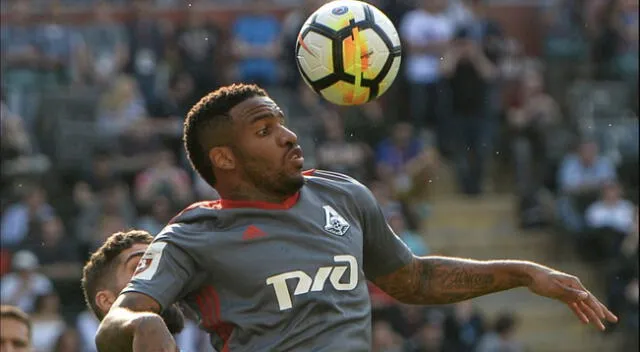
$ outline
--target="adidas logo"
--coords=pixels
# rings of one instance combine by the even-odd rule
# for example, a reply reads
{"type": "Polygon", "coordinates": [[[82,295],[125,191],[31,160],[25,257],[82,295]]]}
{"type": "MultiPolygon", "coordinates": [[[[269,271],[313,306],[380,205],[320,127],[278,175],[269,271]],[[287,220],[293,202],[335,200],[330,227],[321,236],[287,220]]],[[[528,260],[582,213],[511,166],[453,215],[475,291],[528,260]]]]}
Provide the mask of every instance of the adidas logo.
{"type": "Polygon", "coordinates": [[[245,240],[250,240],[262,237],[268,235],[263,231],[254,225],[251,225],[244,231],[242,239],[245,240]]]}

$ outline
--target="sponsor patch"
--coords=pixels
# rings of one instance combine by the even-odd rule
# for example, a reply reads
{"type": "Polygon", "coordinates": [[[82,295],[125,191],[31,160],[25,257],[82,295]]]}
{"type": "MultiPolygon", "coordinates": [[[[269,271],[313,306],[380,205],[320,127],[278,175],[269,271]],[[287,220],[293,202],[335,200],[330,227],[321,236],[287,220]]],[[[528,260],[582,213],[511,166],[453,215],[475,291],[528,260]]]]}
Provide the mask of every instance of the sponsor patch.
{"type": "Polygon", "coordinates": [[[135,279],[147,280],[151,280],[155,274],[158,268],[161,259],[163,254],[163,251],[167,244],[167,243],[162,241],[152,243],[147,249],[141,258],[135,271],[134,276],[135,279]]]}

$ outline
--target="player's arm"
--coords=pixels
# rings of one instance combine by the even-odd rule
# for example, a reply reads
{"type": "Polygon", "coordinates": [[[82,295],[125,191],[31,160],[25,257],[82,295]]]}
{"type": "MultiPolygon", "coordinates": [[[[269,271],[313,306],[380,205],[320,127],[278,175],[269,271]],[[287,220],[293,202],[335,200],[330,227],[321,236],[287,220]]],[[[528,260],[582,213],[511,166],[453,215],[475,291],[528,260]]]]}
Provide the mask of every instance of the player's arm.
{"type": "Polygon", "coordinates": [[[428,256],[426,257],[416,257],[407,265],[389,274],[376,278],[373,282],[390,295],[402,302],[412,304],[448,304],[466,300],[476,297],[519,287],[526,287],[532,292],[542,296],[559,300],[567,304],[577,317],[585,323],[591,323],[604,331],[603,319],[614,323],[618,319],[592,294],[583,286],[578,278],[532,262],[509,260],[480,261],[458,258],[428,256]]]}
{"type": "Polygon", "coordinates": [[[528,286],[532,280],[532,275],[537,268],[535,264],[522,261],[480,261],[458,258],[431,256],[425,257],[416,257],[407,265],[387,275],[375,279],[374,282],[382,289],[393,297],[404,303],[415,304],[449,304],[492,293],[519,287],[528,286]]]}
{"type": "Polygon", "coordinates": [[[492,293],[519,287],[528,287],[533,293],[562,301],[585,323],[591,323],[604,330],[603,319],[614,322],[618,319],[582,285],[578,278],[532,262],[507,260],[479,261],[466,259],[434,256],[420,257],[415,256],[389,226],[379,206],[370,191],[362,187],[353,189],[361,213],[364,232],[363,267],[366,277],[391,296],[404,303],[413,304],[449,304],[492,293]]]}
{"type": "Polygon", "coordinates": [[[148,351],[153,347],[153,351],[177,351],[176,343],[159,314],[160,310],[160,304],[152,298],[144,294],[136,292],[125,292],[119,297],[101,323],[96,335],[96,347],[99,352],[105,352],[148,351]]]}

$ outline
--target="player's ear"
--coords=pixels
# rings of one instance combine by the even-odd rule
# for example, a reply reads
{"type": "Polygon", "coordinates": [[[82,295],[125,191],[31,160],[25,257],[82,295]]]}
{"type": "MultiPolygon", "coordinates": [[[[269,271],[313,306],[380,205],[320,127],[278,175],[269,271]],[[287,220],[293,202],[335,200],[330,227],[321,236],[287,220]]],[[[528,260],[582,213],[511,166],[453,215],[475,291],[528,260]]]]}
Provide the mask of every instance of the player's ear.
{"type": "Polygon", "coordinates": [[[232,151],[230,147],[226,146],[219,146],[212,148],[209,152],[209,158],[214,167],[224,170],[232,170],[235,166],[235,159],[232,151]]]}
{"type": "Polygon", "coordinates": [[[100,310],[106,314],[109,310],[115,301],[117,297],[115,294],[110,291],[106,290],[101,290],[96,294],[95,298],[95,302],[97,306],[100,310]]]}

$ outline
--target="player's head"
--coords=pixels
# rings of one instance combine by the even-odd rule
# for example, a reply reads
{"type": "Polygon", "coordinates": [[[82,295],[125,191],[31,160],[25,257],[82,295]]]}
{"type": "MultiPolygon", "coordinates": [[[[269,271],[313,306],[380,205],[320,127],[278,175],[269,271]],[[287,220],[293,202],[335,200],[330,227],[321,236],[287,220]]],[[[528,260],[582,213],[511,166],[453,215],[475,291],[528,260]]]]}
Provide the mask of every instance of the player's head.
{"type": "Polygon", "coordinates": [[[0,351],[5,352],[31,351],[31,332],[32,326],[31,321],[28,315],[18,308],[13,306],[3,305],[0,308],[0,351]]]}
{"type": "Polygon", "coordinates": [[[218,89],[202,98],[188,113],[184,126],[184,142],[188,157],[193,167],[207,183],[216,188],[224,196],[222,188],[226,188],[242,186],[269,195],[289,195],[298,191],[304,182],[302,174],[302,154],[297,143],[297,136],[284,125],[284,116],[277,104],[269,97],[265,91],[255,85],[235,84],[218,89]]]}
{"type": "MultiPolygon", "coordinates": [[[[100,320],[104,318],[119,294],[125,287],[133,275],[140,259],[151,242],[153,238],[148,232],[139,230],[133,230],[126,232],[117,232],[110,236],[102,246],[93,253],[83,269],[83,276],[81,282],[85,299],[89,307],[100,320]]],[[[181,331],[184,325],[184,315],[175,304],[162,311],[162,316],[170,331],[174,333],[181,331]]]]}

